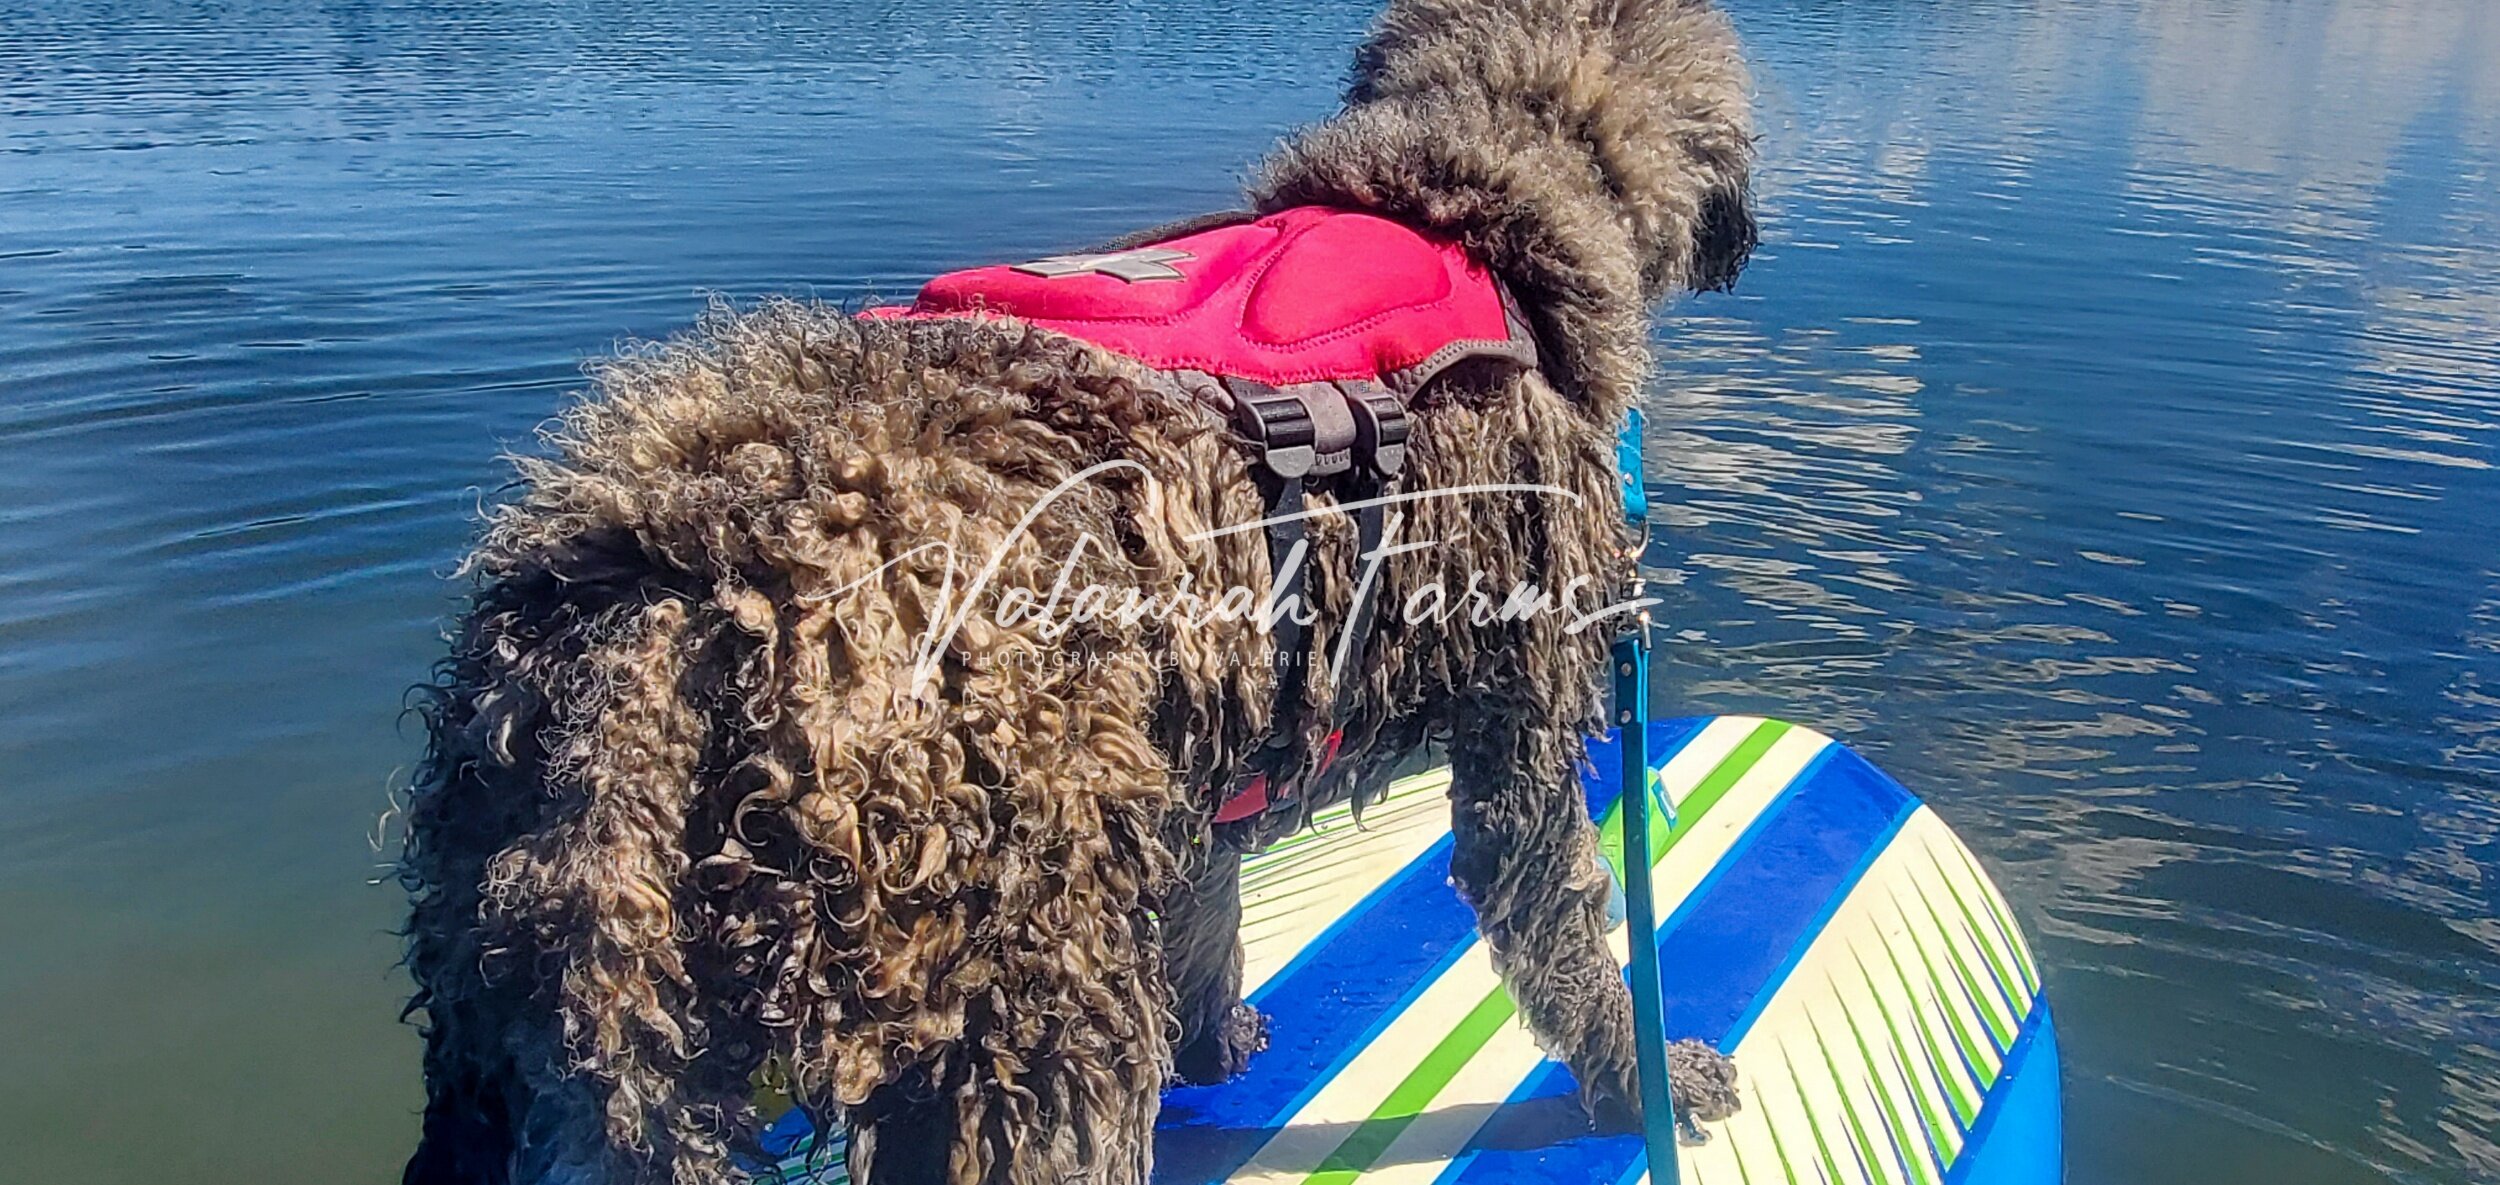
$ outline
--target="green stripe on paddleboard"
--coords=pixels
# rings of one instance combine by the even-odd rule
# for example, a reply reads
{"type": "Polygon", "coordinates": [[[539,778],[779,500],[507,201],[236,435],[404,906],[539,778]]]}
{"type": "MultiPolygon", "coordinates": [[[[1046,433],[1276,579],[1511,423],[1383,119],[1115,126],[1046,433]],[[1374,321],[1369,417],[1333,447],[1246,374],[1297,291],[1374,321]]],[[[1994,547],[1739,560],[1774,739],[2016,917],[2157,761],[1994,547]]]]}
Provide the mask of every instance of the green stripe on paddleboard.
{"type": "Polygon", "coordinates": [[[1921,995],[1917,984],[1908,975],[1891,943],[1878,931],[1877,941],[1909,1001],[1911,1027],[1916,1032],[1940,1083],[1944,1086],[1961,1130],[1967,1131],[1976,1118],[1978,1105],[1967,1089],[1965,1076],[1954,1064],[1943,1056],[1944,1052],[1929,1029],[1924,1010],[1919,1005],[1921,995]]]}
{"type": "Polygon", "coordinates": [[[2019,1022],[2027,1013],[2031,992],[2019,974],[2009,969],[1997,950],[1994,931],[1981,923],[1931,847],[1927,852],[1929,863],[1946,888],[1971,934],[2011,1015],[2019,1022]]]}
{"type": "Polygon", "coordinates": [[[1897,911],[1918,955],[1940,1013],[1944,1016],[1966,1063],[1979,1080],[1977,1084],[1983,1096],[1993,1085],[1997,1075],[1997,1055],[1992,1045],[1984,1047],[1973,1036],[1962,1020],[1961,1011],[1954,1003],[1954,994],[1918,934],[1916,924],[1897,895],[1893,899],[1897,911]]]}
{"type": "Polygon", "coordinates": [[[1949,964],[1957,975],[1967,994],[1971,1006],[1988,1031],[1997,1057],[2000,1061],[2011,1048],[2013,1033],[2012,1025],[1998,1018],[1996,1009],[1986,1002],[1986,991],[1963,957],[1932,901],[1922,891],[1917,894],[1936,932],[1944,937],[1943,950],[1949,964]]]}
{"type": "Polygon", "coordinates": [[[1773,1113],[1765,1102],[1762,1118],[1785,1179],[1785,1185],[1800,1185],[1790,1157],[1782,1139],[1773,1113]]]}
{"type": "Polygon", "coordinates": [[[1486,996],[1390,1093],[1378,1109],[1305,1180],[1315,1185],[1340,1185],[1354,1180],[1373,1164],[1517,1010],[1507,991],[1497,988],[1486,996]]]}
{"type": "MultiPolygon", "coordinates": [[[[1884,1076],[1852,1012],[1843,1008],[1842,1017],[1867,1073],[1866,1083],[1889,1133],[1899,1163],[1907,1164],[1920,1185],[1931,1185],[1937,1179],[1929,1172],[1929,1163],[1911,1154],[1915,1147],[1911,1130],[1885,1088],[1884,1076]]],[[[1840,992],[1838,982],[1826,977],[1834,998],[1838,1000],[1840,992]]]]}
{"type": "MultiPolygon", "coordinates": [[[[1808,1104],[1804,1109],[1825,1181],[1833,1185],[1843,1185],[1852,1178],[1843,1175],[1824,1134],[1818,1112],[1808,1104]]],[[[1802,1077],[1798,1072],[1786,1044],[1783,1040],[1779,1046],[1782,1061],[1789,1074],[1791,1085],[1801,1105],[1806,1104],[1807,1100],[1802,1077]]]]}
{"type": "Polygon", "coordinates": [[[1890,1052],[1894,1073],[1906,1090],[1910,1092],[1926,1122],[1927,1145],[1932,1164],[1940,1174],[1950,1168],[1951,1162],[1958,1157],[1958,1150],[1946,1141],[1945,1130],[1935,1118],[1931,1105],[1927,1103],[1898,1047],[1894,1047],[1890,1052]]]}
{"type": "Polygon", "coordinates": [[[2013,954],[2013,960],[2022,977],[2027,995],[2037,995],[2042,985],[2036,967],[2018,928],[2000,903],[1988,879],[1964,846],[1957,841],[1950,845],[1972,882],[1980,886],[1979,893],[1981,900],[2013,954]]]}
{"type": "MultiPolygon", "coordinates": [[[[1939,1159],[1949,1164],[1959,1150],[1925,1094],[1909,1081],[1905,1064],[1903,1071],[1904,1082],[1910,1087],[1910,1095],[1939,1159]]],[[[1848,948],[1890,1037],[1896,1062],[1902,1062],[1902,1049],[1909,1044],[1858,950],[1852,942],[1848,948]]],[[[1943,1069],[1932,1048],[1926,1047],[1923,1038],[1919,1050],[1924,1056],[1925,1065],[1937,1082],[1940,1093],[1945,1090],[1943,1069]]]]}
{"type": "Polygon", "coordinates": [[[1818,1024],[1808,1017],[1808,1024],[1827,1073],[1843,1105],[1842,1121],[1859,1158],[1859,1164],[1870,1174],[1880,1176],[1882,1160],[1876,1154],[1865,1123],[1859,1115],[1847,1086],[1830,1051],[1828,1041],[1821,1032],[1818,1024]]]}
{"type": "MultiPolygon", "coordinates": [[[[1325,1159],[1320,1168],[1306,1178],[1307,1185],[1346,1185],[1371,1168],[1396,1140],[1517,1011],[1506,991],[1496,987],[1391,1091],[1374,1112],[1325,1159]]],[[[1680,806],[1677,822],[1654,851],[1652,868],[1662,863],[1678,841],[1754,768],[1769,749],[1792,727],[1784,722],[1764,721],[1719,762],[1680,806]]],[[[1606,813],[1618,839],[1609,861],[1620,869],[1620,801],[1606,813]]]]}

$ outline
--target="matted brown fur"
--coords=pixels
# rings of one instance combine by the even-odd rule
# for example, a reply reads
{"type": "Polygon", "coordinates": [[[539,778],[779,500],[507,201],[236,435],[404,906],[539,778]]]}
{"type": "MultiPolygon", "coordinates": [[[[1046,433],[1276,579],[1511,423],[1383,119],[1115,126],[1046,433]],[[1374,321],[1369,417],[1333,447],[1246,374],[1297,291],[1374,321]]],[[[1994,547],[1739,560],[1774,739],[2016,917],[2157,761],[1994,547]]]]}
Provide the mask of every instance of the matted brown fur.
{"type": "MultiPolygon", "coordinates": [[[[1217,1077],[1256,1051],[1239,1006],[1235,866],[1258,829],[1208,822],[1247,751],[1281,727],[1319,748],[1335,689],[1317,672],[1298,712],[1271,722],[1271,642],[1245,617],[1156,614],[1005,621],[966,585],[996,555],[988,588],[1268,589],[1268,548],[1258,531],[1192,538],[1261,516],[1246,449],[1204,412],[1105,351],[1009,321],[873,321],[784,301],[709,315],[690,336],[607,363],[470,558],[476,593],[425,701],[432,742],[415,787],[402,863],[430,1103],[410,1182],[736,1182],[755,1127],[751,1083],[768,1073],[818,1118],[854,1128],[853,1169],[867,1182],[1144,1182],[1158,1092],[1174,1068],[1217,1077]],[[946,639],[933,685],[915,682],[914,657],[931,631],[946,639]]],[[[1280,150],[1253,195],[1262,210],[1314,202],[1370,209],[1463,240],[1521,296],[1546,357],[1542,373],[1453,372],[1418,395],[1406,490],[1530,482],[1568,492],[1419,499],[1402,507],[1401,540],[1434,542],[1383,566],[1365,664],[1350,677],[1345,753],[1312,798],[1366,794],[1415,745],[1443,741],[1454,765],[1455,874],[1532,1029],[1618,1122],[1632,1101],[1629,1002],[1601,942],[1605,893],[1575,774],[1600,715],[1604,629],[1570,630],[1571,613],[1409,620],[1425,590],[1615,588],[1627,571],[1612,441],[1646,371],[1646,308],[1668,291],[1726,283],[1749,247],[1745,76],[1723,19],[1697,0],[1397,0],[1360,56],[1347,111],[1280,150]]],[[[1333,649],[1359,573],[1348,523],[1314,519],[1315,652],[1333,649]]]]}

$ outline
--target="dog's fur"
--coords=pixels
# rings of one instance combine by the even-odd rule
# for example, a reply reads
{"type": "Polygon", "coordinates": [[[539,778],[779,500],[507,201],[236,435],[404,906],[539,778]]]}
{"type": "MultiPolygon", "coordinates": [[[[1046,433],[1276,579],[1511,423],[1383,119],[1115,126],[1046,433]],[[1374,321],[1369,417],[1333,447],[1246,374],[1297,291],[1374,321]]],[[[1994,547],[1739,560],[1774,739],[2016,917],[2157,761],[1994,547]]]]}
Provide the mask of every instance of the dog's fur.
{"type": "MultiPolygon", "coordinates": [[[[1270,558],[1257,531],[1188,540],[1262,515],[1246,448],[1205,412],[1102,349],[1003,320],[875,321],[779,302],[708,317],[690,337],[614,360],[553,433],[553,459],[520,461],[525,492],[494,513],[471,563],[475,596],[424,703],[432,743],[413,791],[403,869],[430,1101],[410,1183],[736,1182],[760,1075],[823,1121],[849,1123],[864,1182],[1144,1183],[1159,1090],[1172,1073],[1221,1078],[1256,1050],[1258,1026],[1239,1004],[1237,860],[1260,826],[1211,824],[1216,799],[1272,730],[1293,730],[1309,754],[1337,722],[1324,667],[1276,720],[1270,638],[1245,620],[1098,616],[1060,636],[972,611],[947,644],[934,693],[918,694],[910,667],[921,636],[960,610],[972,570],[997,552],[996,587],[1072,586],[1267,590],[1270,558]],[[1046,496],[1103,461],[1129,463],[1046,496]]],[[[1417,395],[1407,489],[1538,482],[1575,495],[1415,501],[1401,537],[1438,543],[1384,565],[1365,663],[1348,678],[1343,760],[1309,781],[1306,803],[1368,794],[1418,745],[1444,742],[1454,769],[1455,876],[1531,1029],[1618,1122],[1634,1105],[1629,999],[1601,941],[1607,892],[1577,788],[1585,736],[1602,725],[1602,630],[1568,631],[1568,615],[1407,622],[1419,589],[1619,587],[1630,562],[1614,472],[1614,433],[1645,379],[1647,309],[1670,292],[1728,284],[1749,250],[1747,82],[1730,30],[1704,0],[1396,0],[1359,56],[1346,111],[1281,148],[1254,186],[1255,209],[1321,204],[1370,210],[1463,241],[1520,297],[1544,355],[1540,373],[1452,371],[1417,395]]],[[[1350,525],[1315,519],[1313,652],[1333,651],[1358,573],[1350,525]]]]}

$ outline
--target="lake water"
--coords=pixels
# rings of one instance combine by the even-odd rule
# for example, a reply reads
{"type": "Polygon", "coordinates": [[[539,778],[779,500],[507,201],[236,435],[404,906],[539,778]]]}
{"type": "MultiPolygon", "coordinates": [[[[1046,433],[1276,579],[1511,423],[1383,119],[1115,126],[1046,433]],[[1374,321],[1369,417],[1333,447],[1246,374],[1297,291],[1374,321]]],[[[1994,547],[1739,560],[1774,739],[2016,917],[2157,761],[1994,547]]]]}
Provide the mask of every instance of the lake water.
{"type": "MultiPolygon", "coordinates": [[[[2075,1182],[2472,1182],[2500,1167],[2500,137],[2500,6],[2485,0],[1733,1],[1761,74],[1765,247],[1736,294],[1691,300],[1662,323],[1652,423],[1670,598],[1658,690],[1676,710],[1777,712],[1850,738],[1935,802],[2000,878],[2038,942],[2067,1043],[2075,1182]]],[[[433,653],[471,516],[596,352],[689,321],[709,294],[904,295],[933,270],[1057,249],[1229,202],[1243,167],[1287,127],[1325,114],[1369,11],[1360,5],[850,3],[0,2],[0,1181],[236,1184],[395,1180],[420,1096],[373,835],[418,740],[396,713],[433,653]]]]}

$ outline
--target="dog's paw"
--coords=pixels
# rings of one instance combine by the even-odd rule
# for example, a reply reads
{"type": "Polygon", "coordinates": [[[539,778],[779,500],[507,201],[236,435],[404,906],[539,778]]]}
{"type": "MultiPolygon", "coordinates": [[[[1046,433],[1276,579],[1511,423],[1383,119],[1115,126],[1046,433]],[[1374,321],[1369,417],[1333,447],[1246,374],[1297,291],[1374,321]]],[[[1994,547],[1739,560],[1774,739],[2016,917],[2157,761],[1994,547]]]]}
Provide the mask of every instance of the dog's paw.
{"type": "Polygon", "coordinates": [[[1598,1093],[1584,1093],[1581,1102],[1590,1118],[1592,1126],[1600,1133],[1611,1135],[1633,1134],[1642,1131],[1642,1114],[1637,1098],[1607,1091],[1598,1093]]]}
{"type": "Polygon", "coordinates": [[[1672,1042],[1667,1049],[1670,1092],[1680,1122],[1718,1122],[1731,1116],[1743,1107],[1737,1088],[1738,1072],[1734,1061],[1708,1043],[1694,1038],[1672,1042]]]}
{"type": "MultiPolygon", "coordinates": [[[[1734,1062],[1705,1042],[1689,1039],[1670,1043],[1667,1052],[1669,1088],[1679,1129],[1688,1143],[1698,1143],[1708,1138],[1697,1125],[1725,1120],[1741,1109],[1743,1103],[1736,1088],[1737,1072],[1734,1062]]],[[[1612,1135],[1639,1132],[1643,1121],[1636,1070],[1627,1065],[1618,1072],[1602,1072],[1592,1077],[1582,1091],[1581,1100],[1595,1127],[1612,1135]]]]}
{"type": "Polygon", "coordinates": [[[1641,1129],[1642,1115],[1636,1064],[1627,1056],[1609,1059],[1603,1066],[1584,1073],[1574,1069],[1581,1083],[1580,1102],[1596,1129],[1609,1134],[1635,1133],[1641,1129]]]}
{"type": "Polygon", "coordinates": [[[1252,1057],[1268,1047],[1267,1021],[1263,1015],[1245,1003],[1235,1003],[1222,1022],[1175,1053],[1174,1072],[1185,1082],[1200,1085],[1213,1085],[1229,1080],[1247,1068],[1252,1057]]]}

